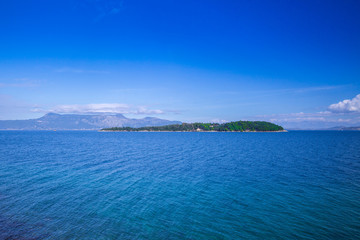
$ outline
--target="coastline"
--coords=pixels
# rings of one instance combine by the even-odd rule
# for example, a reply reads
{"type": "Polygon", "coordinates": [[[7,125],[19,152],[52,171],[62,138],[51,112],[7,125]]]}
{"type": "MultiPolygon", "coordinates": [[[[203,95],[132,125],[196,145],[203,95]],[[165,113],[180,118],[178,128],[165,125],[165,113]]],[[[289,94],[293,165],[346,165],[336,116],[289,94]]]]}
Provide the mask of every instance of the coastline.
{"type": "Polygon", "coordinates": [[[198,133],[202,132],[205,133],[209,132],[214,133],[255,133],[260,132],[264,133],[266,132],[271,133],[288,132],[287,130],[273,131],[159,131],[141,130],[137,131],[119,130],[100,130],[97,132],[200,132],[198,133]]]}

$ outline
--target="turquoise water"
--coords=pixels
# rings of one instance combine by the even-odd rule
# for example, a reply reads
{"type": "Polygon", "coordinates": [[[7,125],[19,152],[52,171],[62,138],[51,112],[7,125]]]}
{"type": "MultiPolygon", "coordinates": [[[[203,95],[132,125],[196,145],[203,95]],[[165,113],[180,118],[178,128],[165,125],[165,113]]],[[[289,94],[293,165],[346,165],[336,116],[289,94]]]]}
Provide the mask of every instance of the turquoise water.
{"type": "Polygon", "coordinates": [[[297,131],[285,133],[190,133],[72,132],[0,131],[0,239],[360,239],[360,132],[305,132],[297,131]]]}

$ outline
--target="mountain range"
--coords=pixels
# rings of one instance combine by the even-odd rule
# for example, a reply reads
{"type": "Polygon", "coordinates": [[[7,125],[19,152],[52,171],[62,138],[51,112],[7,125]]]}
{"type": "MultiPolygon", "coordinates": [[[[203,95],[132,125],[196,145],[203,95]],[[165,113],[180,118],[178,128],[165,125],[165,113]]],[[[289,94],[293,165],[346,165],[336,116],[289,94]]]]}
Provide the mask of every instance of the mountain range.
{"type": "Polygon", "coordinates": [[[73,114],[64,114],[48,113],[41,117],[36,119],[20,120],[0,120],[0,129],[3,130],[97,130],[109,127],[134,127],[132,128],[155,126],[160,126],[174,124],[181,124],[181,121],[172,121],[151,117],[147,117],[140,119],[134,119],[128,118],[121,114],[110,115],[110,114],[87,115],[73,114]]]}
{"type": "Polygon", "coordinates": [[[335,127],[327,129],[327,130],[331,130],[346,131],[360,131],[360,126],[348,127],[342,126],[339,126],[335,127]]]}

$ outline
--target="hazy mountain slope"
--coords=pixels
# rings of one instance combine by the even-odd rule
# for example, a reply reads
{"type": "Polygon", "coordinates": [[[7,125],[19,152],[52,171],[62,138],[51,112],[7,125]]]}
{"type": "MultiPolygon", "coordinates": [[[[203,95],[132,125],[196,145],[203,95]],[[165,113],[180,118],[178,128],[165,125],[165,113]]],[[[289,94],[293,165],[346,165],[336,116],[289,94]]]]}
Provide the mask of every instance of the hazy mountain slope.
{"type": "Polygon", "coordinates": [[[360,126],[347,127],[343,126],[337,126],[339,127],[335,127],[327,129],[325,130],[332,130],[347,131],[360,131],[360,126]]]}
{"type": "Polygon", "coordinates": [[[178,124],[182,122],[176,121],[171,121],[157,118],[149,117],[144,118],[140,119],[131,119],[127,118],[121,114],[111,115],[97,115],[61,114],[49,113],[41,117],[36,119],[22,120],[0,120],[0,129],[7,130],[50,130],[54,129],[61,130],[95,130],[104,128],[109,127],[135,127],[158,126],[173,124],[178,124]]]}

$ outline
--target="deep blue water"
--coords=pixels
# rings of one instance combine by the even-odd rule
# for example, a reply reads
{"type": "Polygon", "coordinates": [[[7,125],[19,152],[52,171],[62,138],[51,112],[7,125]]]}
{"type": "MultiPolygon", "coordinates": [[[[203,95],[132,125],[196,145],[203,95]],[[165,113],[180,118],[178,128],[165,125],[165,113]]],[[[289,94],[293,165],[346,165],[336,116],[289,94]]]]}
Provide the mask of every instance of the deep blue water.
{"type": "Polygon", "coordinates": [[[337,132],[297,131],[285,133],[190,133],[72,132],[0,131],[0,239],[360,239],[360,132],[337,132]]]}

